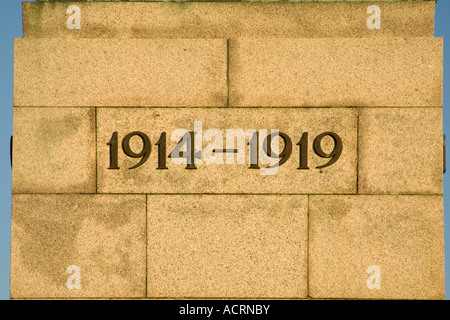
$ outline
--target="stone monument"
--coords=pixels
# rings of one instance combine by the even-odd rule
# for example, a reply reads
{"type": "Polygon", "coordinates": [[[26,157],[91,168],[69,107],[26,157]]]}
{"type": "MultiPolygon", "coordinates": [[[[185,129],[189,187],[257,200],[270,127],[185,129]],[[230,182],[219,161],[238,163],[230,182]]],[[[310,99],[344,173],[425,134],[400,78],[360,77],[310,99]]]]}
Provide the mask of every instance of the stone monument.
{"type": "Polygon", "coordinates": [[[15,39],[11,279],[11,299],[47,298],[212,299],[244,298],[257,299],[444,299],[443,173],[445,169],[442,118],[443,40],[434,36],[434,1],[296,1],[288,2],[252,1],[186,2],[120,1],[43,1],[23,3],[23,39],[15,39]]]}

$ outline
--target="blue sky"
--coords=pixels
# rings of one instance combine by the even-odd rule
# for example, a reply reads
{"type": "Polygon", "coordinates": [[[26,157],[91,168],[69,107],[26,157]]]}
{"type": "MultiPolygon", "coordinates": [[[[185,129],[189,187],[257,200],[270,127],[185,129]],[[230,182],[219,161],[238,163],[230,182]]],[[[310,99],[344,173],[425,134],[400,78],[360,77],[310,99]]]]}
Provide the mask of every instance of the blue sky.
{"type": "MultiPolygon", "coordinates": [[[[435,37],[444,37],[444,92],[443,115],[443,129],[446,136],[447,144],[446,153],[447,165],[447,169],[450,157],[449,153],[450,149],[448,146],[450,143],[450,110],[448,109],[450,106],[450,49],[447,45],[447,39],[450,39],[450,1],[446,0],[441,0],[436,3],[435,18],[435,37]]],[[[446,270],[445,274],[446,282],[446,299],[450,300],[450,217],[448,213],[448,206],[450,203],[450,196],[449,192],[450,188],[450,173],[448,169],[447,172],[444,176],[444,222],[445,244],[446,270]]]]}
{"type": "MultiPolygon", "coordinates": [[[[0,4],[0,66],[1,70],[0,75],[0,150],[4,151],[0,153],[0,299],[4,300],[9,298],[10,247],[11,205],[11,173],[9,153],[9,141],[12,134],[13,86],[13,38],[22,38],[21,0],[2,0],[0,4]]],[[[447,106],[450,102],[450,57],[450,48],[447,48],[446,39],[450,39],[450,0],[440,0],[436,5],[435,37],[444,37],[444,132],[447,136],[447,154],[450,148],[450,111],[447,106]]],[[[446,258],[446,293],[446,298],[450,300],[450,217],[445,213],[444,218],[445,232],[446,258]]],[[[448,192],[450,188],[450,169],[444,177],[444,209],[450,201],[450,196],[448,192]]],[[[450,162],[450,155],[447,155],[447,162],[450,162]]],[[[450,167],[449,163],[446,168],[450,167]]]]}

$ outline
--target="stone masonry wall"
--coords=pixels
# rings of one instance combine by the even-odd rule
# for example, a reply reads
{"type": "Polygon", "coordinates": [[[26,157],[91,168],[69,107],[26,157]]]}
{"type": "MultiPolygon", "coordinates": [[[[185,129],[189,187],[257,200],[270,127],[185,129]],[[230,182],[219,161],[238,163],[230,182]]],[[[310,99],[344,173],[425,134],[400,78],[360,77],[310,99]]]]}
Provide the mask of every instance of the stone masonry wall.
{"type": "Polygon", "coordinates": [[[433,37],[435,1],[157,2],[40,2],[23,4],[24,39],[15,39],[11,288],[11,298],[137,298],[444,299],[443,181],[444,161],[442,125],[443,40],[433,37]],[[268,144],[267,136],[278,142],[268,144]]]}

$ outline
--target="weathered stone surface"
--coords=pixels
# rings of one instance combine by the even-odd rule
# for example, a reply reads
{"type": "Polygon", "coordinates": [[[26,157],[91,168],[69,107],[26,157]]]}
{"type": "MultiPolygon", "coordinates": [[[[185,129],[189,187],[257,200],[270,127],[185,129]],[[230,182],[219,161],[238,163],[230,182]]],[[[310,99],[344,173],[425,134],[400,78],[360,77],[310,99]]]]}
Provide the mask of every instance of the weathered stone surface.
{"type": "Polygon", "coordinates": [[[307,295],[306,257],[307,253],[307,196],[259,196],[251,195],[243,196],[203,195],[181,196],[163,196],[149,195],[148,202],[148,296],[153,297],[276,298],[301,298],[307,295]]]}
{"type": "Polygon", "coordinates": [[[310,196],[309,206],[309,295],[313,298],[353,298],[376,299],[444,299],[444,248],[443,225],[443,196],[310,196]],[[367,284],[368,278],[374,275],[374,271],[366,269],[371,266],[378,266],[380,273],[380,289],[369,289],[367,284]]]}
{"type": "Polygon", "coordinates": [[[12,186],[13,193],[91,193],[96,191],[95,113],[93,108],[14,108],[12,186]]]}
{"type": "Polygon", "coordinates": [[[146,198],[142,195],[13,195],[12,212],[11,285],[11,298],[100,297],[141,297],[146,295],[146,243],[146,198]],[[67,282],[73,273],[66,273],[67,268],[73,265],[79,267],[81,274],[81,289],[68,289],[67,282]]]}
{"type": "Polygon", "coordinates": [[[15,39],[14,76],[14,106],[81,106],[85,107],[98,106],[225,106],[227,99],[227,45],[225,40],[209,39],[154,39],[150,40],[138,39],[131,40],[123,39],[45,39],[41,40],[23,39],[15,39]]]}
{"type": "Polygon", "coordinates": [[[411,2],[338,2],[332,3],[310,2],[257,2],[252,3],[230,2],[122,2],[76,3],[80,11],[80,22],[79,29],[69,29],[67,22],[74,23],[70,18],[74,11],[67,8],[75,3],[60,2],[54,3],[24,2],[23,7],[23,25],[24,37],[119,38],[226,38],[249,37],[305,37],[309,38],[340,37],[350,38],[361,37],[421,37],[426,36],[433,37],[434,25],[434,11],[435,3],[431,1],[415,1],[411,2]],[[369,29],[366,24],[372,13],[367,13],[369,5],[377,4],[381,10],[381,29],[369,29]]]}
{"type": "Polygon", "coordinates": [[[24,39],[15,39],[14,126],[11,280],[11,299],[175,299],[180,298],[249,299],[444,299],[444,279],[442,102],[443,39],[433,38],[435,1],[298,0],[286,1],[95,1],[39,1],[23,4],[24,39]],[[281,130],[292,144],[286,163],[268,175],[262,148],[266,130],[281,130]],[[201,121],[201,134],[196,136],[196,169],[187,170],[185,160],[167,157],[182,137],[172,135],[177,129],[198,130],[201,121]],[[250,171],[249,142],[252,132],[247,129],[259,129],[259,168],[250,171]],[[369,5],[381,6],[381,30],[367,28],[369,5]],[[336,133],[342,140],[342,154],[334,164],[321,169],[333,156],[326,156],[337,146],[328,133],[336,133]],[[81,10],[80,30],[67,27],[69,5],[77,5],[81,10]],[[226,145],[226,129],[242,129],[247,135],[242,144],[226,145]],[[73,275],[69,267],[81,270],[81,289],[69,289],[73,275]],[[301,158],[307,152],[308,168],[299,168],[301,158]],[[380,288],[373,288],[377,269],[380,273],[380,288]],[[219,154],[220,164],[204,162],[219,154]],[[147,134],[153,148],[142,148],[147,134]],[[313,142],[320,134],[326,135],[320,145],[313,142]],[[235,155],[234,149],[245,149],[245,156],[235,155]],[[160,168],[165,159],[167,168],[160,168]],[[211,145],[219,140],[223,145],[211,145]]]}
{"type": "Polygon", "coordinates": [[[371,107],[442,107],[442,38],[379,38],[377,39],[239,39],[230,41],[230,106],[294,106],[317,107],[341,107],[348,106],[371,107]]]}
{"type": "MultiPolygon", "coordinates": [[[[97,114],[98,192],[103,193],[303,193],[356,193],[356,169],[357,111],[350,108],[335,109],[287,108],[158,108],[99,108],[97,114]],[[263,141],[274,128],[288,135],[292,143],[292,154],[272,175],[267,173],[268,162],[263,163],[263,141]],[[186,169],[186,159],[167,158],[181,138],[177,136],[172,137],[176,129],[195,130],[194,121],[201,121],[202,134],[193,139],[202,144],[196,148],[196,155],[203,149],[203,159],[197,159],[197,170],[186,169]],[[260,132],[260,169],[250,169],[248,138],[244,141],[242,148],[235,142],[227,146],[226,129],[235,130],[242,129],[251,139],[252,135],[249,129],[259,130],[266,129],[266,133],[260,132]],[[330,158],[320,158],[313,150],[313,142],[318,135],[331,131],[342,139],[342,153],[335,163],[325,168],[315,168],[329,163],[330,158]],[[124,136],[136,131],[144,132],[148,137],[153,146],[149,157],[143,165],[133,169],[129,169],[139,163],[142,157],[133,158],[126,155],[122,147],[124,136]],[[306,131],[309,135],[307,148],[309,169],[299,170],[299,148],[297,144],[306,131]],[[166,152],[167,170],[157,170],[159,150],[157,143],[160,139],[162,132],[166,132],[166,152]],[[106,144],[112,140],[113,132],[118,132],[117,145],[118,169],[111,169],[111,146],[106,144]],[[245,157],[242,164],[237,164],[238,158],[234,153],[213,153],[211,149],[245,149],[245,157]],[[213,146],[214,137],[210,129],[217,129],[222,136],[223,146],[213,146]],[[222,164],[212,162],[214,155],[222,164]],[[182,160],[181,164],[173,163],[182,160]]],[[[132,152],[139,153],[143,148],[142,139],[135,135],[130,141],[132,152]]],[[[335,145],[332,138],[328,136],[322,139],[322,150],[327,153],[331,152],[335,145]]],[[[273,150],[276,155],[284,149],[284,142],[280,142],[279,151],[273,150]]],[[[272,158],[272,165],[278,164],[278,158],[272,158]]],[[[186,150],[185,144],[182,150],[186,150]]]]}
{"type": "Polygon", "coordinates": [[[405,109],[393,108],[387,109],[381,108],[379,109],[361,109],[359,120],[359,173],[358,180],[360,193],[373,194],[443,194],[443,146],[442,123],[442,108],[423,108],[405,109]]]}

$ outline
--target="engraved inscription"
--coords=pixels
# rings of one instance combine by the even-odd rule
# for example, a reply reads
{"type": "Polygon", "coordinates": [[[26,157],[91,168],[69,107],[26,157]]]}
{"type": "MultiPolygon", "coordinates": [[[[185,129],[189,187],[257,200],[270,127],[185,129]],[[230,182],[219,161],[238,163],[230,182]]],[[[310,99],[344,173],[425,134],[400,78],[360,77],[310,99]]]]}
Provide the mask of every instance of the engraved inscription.
{"type": "MultiPolygon", "coordinates": [[[[167,158],[171,159],[174,165],[186,164],[185,169],[192,170],[197,169],[197,165],[202,163],[209,164],[223,164],[223,158],[225,154],[227,164],[245,164],[245,153],[248,145],[249,159],[249,169],[261,169],[261,174],[266,175],[274,174],[278,171],[268,169],[276,169],[284,164],[290,159],[293,152],[293,143],[291,137],[287,134],[278,130],[273,130],[268,135],[267,130],[262,129],[258,131],[251,129],[245,131],[241,129],[226,129],[226,148],[223,147],[223,136],[219,129],[210,129],[205,133],[206,141],[210,141],[211,134],[206,134],[209,130],[213,130],[215,137],[214,141],[204,149],[197,143],[196,139],[202,139],[202,134],[195,131],[188,131],[184,129],[176,129],[172,135],[172,141],[179,141],[168,154],[167,147],[167,132],[162,132],[156,144],[158,156],[157,170],[168,170],[167,158]],[[246,138],[250,140],[245,144],[246,138]],[[265,163],[266,167],[260,168],[265,163]],[[263,162],[261,156],[265,158],[263,162]]],[[[315,137],[312,144],[312,151],[319,157],[330,161],[315,167],[318,170],[332,165],[339,160],[343,149],[342,137],[333,132],[323,132],[315,137]],[[323,140],[327,137],[333,141],[333,148],[329,151],[324,151],[323,140]]],[[[125,134],[121,144],[123,153],[128,157],[139,159],[130,169],[138,168],[146,163],[152,151],[152,144],[148,135],[140,131],[135,131],[125,134]],[[135,136],[141,140],[140,150],[133,150],[130,142],[135,136]]],[[[308,132],[304,132],[297,143],[298,153],[299,170],[310,170],[308,163],[309,137],[308,132]]],[[[113,132],[110,140],[105,144],[109,146],[109,169],[114,170],[121,169],[118,161],[119,149],[119,132],[113,132]]]]}

